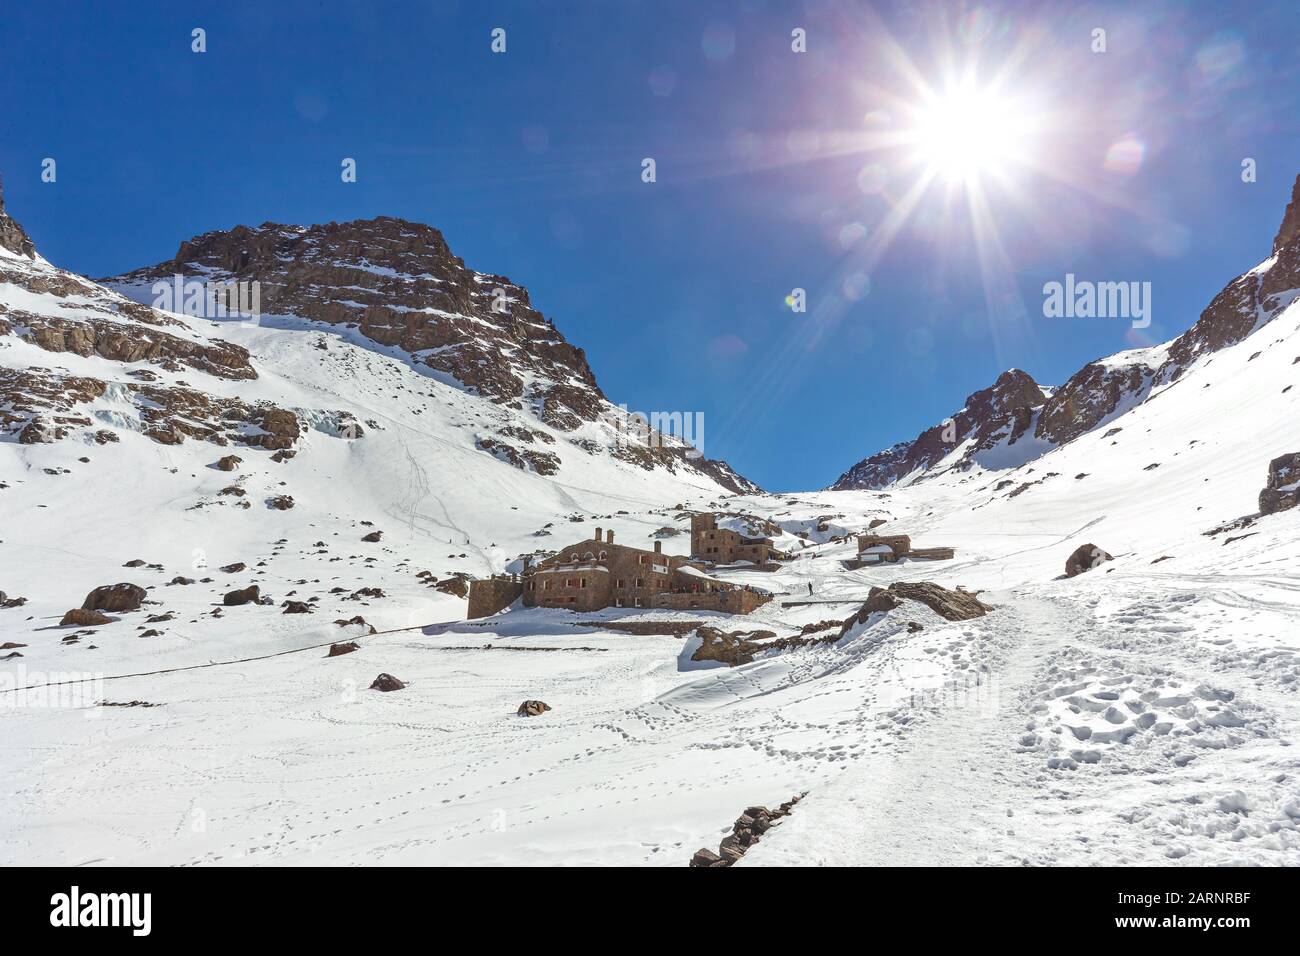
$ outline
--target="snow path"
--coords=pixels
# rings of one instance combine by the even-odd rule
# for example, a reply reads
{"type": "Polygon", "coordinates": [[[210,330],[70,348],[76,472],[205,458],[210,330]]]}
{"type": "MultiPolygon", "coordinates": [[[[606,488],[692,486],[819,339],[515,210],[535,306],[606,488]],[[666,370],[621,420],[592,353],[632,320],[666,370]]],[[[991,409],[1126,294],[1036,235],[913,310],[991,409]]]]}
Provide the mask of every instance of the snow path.
{"type": "Polygon", "coordinates": [[[997,613],[1000,642],[993,654],[994,673],[979,684],[937,696],[939,706],[932,711],[923,698],[917,701],[931,716],[911,734],[902,752],[850,769],[824,791],[811,793],[776,835],[745,858],[744,865],[808,863],[813,860],[788,858],[782,847],[802,834],[820,833],[825,841],[816,863],[823,865],[966,865],[985,862],[1007,823],[1008,809],[1022,803],[1037,763],[1014,748],[1025,723],[1024,703],[1048,656],[1078,637],[1068,610],[1059,602],[1017,594],[1013,604],[1000,603],[997,613]],[[824,819],[823,804],[834,819],[824,819]]]}

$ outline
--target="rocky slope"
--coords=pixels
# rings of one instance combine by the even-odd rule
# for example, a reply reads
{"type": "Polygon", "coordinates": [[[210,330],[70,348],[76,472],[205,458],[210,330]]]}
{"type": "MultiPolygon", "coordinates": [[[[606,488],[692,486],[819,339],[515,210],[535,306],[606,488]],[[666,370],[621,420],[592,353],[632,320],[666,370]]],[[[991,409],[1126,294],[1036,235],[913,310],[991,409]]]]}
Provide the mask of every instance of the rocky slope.
{"type": "Polygon", "coordinates": [[[931,427],[914,439],[877,453],[856,464],[833,484],[834,490],[883,488],[912,476],[929,472],[960,448],[962,452],[945,467],[967,467],[979,454],[999,446],[1014,446],[1032,431],[1039,412],[1049,400],[1046,392],[1024,371],[1012,369],[1003,373],[991,387],[975,392],[967,398],[964,406],[947,421],[931,427]]]}
{"type": "MultiPolygon", "coordinates": [[[[473,271],[453,254],[440,231],[426,225],[385,216],[370,219],[305,227],[270,223],[207,233],[181,243],[174,259],[101,281],[139,302],[153,302],[155,282],[172,283],[177,275],[213,282],[258,282],[262,321],[280,325],[283,318],[357,330],[366,340],[402,352],[417,369],[557,430],[583,450],[607,453],[645,469],[683,470],[706,476],[731,491],[748,492],[757,489],[722,462],[690,457],[686,446],[670,437],[654,445],[629,442],[582,426],[610,422],[616,411],[599,387],[582,349],[573,345],[531,304],[527,290],[502,276],[473,271]]],[[[524,424],[503,433],[483,437],[479,449],[517,467],[552,474],[555,467],[551,436],[524,424]]]]}
{"type": "Polygon", "coordinates": [[[1014,369],[1002,374],[993,387],[975,393],[951,420],[956,426],[935,425],[914,439],[872,455],[851,467],[832,485],[832,489],[876,489],[979,465],[993,470],[1019,466],[1115,420],[1126,411],[1176,385],[1190,366],[1244,340],[1280,314],[1300,293],[1300,180],[1298,176],[1269,259],[1227,283],[1188,330],[1169,342],[1149,348],[1130,350],[1089,362],[1059,387],[1044,392],[1024,373],[1014,369]],[[991,450],[1008,450],[1019,443],[1015,453],[989,455],[991,450]]]}

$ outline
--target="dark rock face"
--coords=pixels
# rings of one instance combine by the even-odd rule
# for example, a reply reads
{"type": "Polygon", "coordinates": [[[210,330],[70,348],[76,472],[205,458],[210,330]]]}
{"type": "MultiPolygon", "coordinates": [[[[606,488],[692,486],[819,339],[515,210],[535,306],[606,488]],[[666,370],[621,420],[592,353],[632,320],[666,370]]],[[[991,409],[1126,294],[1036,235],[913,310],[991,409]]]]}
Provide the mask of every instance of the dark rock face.
{"type": "Polygon", "coordinates": [[[968,397],[962,410],[952,416],[951,422],[933,426],[911,441],[901,443],[861,461],[839,478],[832,487],[836,490],[883,488],[914,472],[928,470],[964,441],[971,440],[973,444],[958,467],[968,462],[972,456],[1000,442],[1014,444],[1022,438],[1033,424],[1035,411],[1047,402],[1045,394],[1029,375],[1016,368],[1003,373],[991,387],[976,392],[968,397]]]}
{"type": "Polygon", "coordinates": [[[9,216],[5,209],[3,194],[3,184],[0,182],[0,246],[16,254],[33,260],[36,254],[33,242],[20,224],[9,216]]]}
{"type": "Polygon", "coordinates": [[[377,690],[383,692],[389,692],[404,689],[407,685],[400,680],[386,673],[380,673],[371,684],[369,689],[377,690]]]}
{"type": "Polygon", "coordinates": [[[1276,253],[1300,234],[1300,176],[1299,175],[1294,183],[1290,202],[1286,208],[1281,225],[1273,243],[1273,252],[1276,253]]]}
{"type": "Polygon", "coordinates": [[[525,700],[519,707],[517,711],[517,716],[533,717],[538,716],[547,711],[551,710],[550,706],[543,702],[538,700],[525,700]]]}
{"type": "Polygon", "coordinates": [[[117,613],[133,611],[140,607],[146,595],[145,588],[129,583],[121,583],[113,585],[97,587],[88,594],[82,605],[82,610],[101,610],[117,613]]]}
{"type": "Polygon", "coordinates": [[[1067,577],[1074,577],[1113,559],[1111,555],[1093,544],[1089,543],[1080,546],[1067,558],[1065,573],[1067,577]]]}
{"type": "Polygon", "coordinates": [[[228,472],[234,471],[242,461],[240,457],[233,455],[228,455],[219,459],[216,464],[217,469],[228,472]]]}
{"type": "Polygon", "coordinates": [[[1128,400],[1135,403],[1145,397],[1153,381],[1155,371],[1144,365],[1116,366],[1095,362],[1085,366],[1056,390],[1041,412],[1035,431],[1035,436],[1056,444],[1064,444],[1091,430],[1116,411],[1122,401],[1128,400]]]}
{"type": "Polygon", "coordinates": [[[1270,462],[1266,487],[1259,493],[1259,511],[1263,514],[1271,514],[1295,507],[1300,501],[1300,452],[1283,455],[1270,462]]]}
{"type": "Polygon", "coordinates": [[[251,585],[243,589],[239,589],[229,592],[223,597],[223,605],[228,606],[240,606],[252,603],[261,603],[260,590],[259,585],[251,585]]]}

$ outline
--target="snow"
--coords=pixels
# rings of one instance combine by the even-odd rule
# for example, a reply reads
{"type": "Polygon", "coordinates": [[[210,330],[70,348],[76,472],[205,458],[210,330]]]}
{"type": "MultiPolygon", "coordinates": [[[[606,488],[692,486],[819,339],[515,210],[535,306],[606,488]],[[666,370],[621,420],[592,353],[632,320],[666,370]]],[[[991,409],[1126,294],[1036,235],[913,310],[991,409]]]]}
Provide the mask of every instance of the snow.
{"type": "MultiPolygon", "coordinates": [[[[201,444],[158,445],[138,433],[124,366],[0,338],[0,364],[60,368],[117,383],[90,411],[120,429],[120,443],[0,444],[0,587],[30,603],[0,611],[0,642],[20,642],[22,657],[0,661],[0,864],[586,864],[683,866],[698,847],[714,847],[743,808],[808,795],[740,864],[1300,864],[1300,760],[1289,747],[1300,727],[1300,512],[1286,512],[1213,537],[1204,532],[1254,511],[1272,457],[1300,449],[1294,358],[1300,354],[1300,304],[1241,342],[1196,363],[1178,380],[1089,434],[1024,464],[947,473],[891,490],[730,496],[697,475],[650,472],[575,448],[564,434],[440,381],[403,356],[341,329],[284,316],[257,326],[187,321],[175,334],[227,337],[253,352],[260,378],[242,383],[148,366],[167,385],[182,379],[215,395],[277,402],[314,423],[346,410],[366,428],[355,441],[309,427],[293,460],[276,465],[261,451],[201,444]],[[618,542],[648,547],[665,525],[687,531],[692,507],[776,522],[791,543],[817,542],[773,573],[744,565],[712,572],[717,579],[771,590],[776,598],[747,617],[614,608],[588,615],[516,606],[489,620],[465,621],[466,601],[425,586],[415,572],[488,574],[612,527],[618,542]],[[632,635],[616,625],[683,622],[787,636],[855,614],[872,586],[919,578],[978,591],[996,610],[970,622],[948,622],[916,602],[853,626],[841,639],[763,654],[743,667],[691,661],[699,636],[632,635]],[[879,517],[916,541],[955,546],[956,560],[843,569],[857,541],[830,541],[879,517]],[[149,586],[151,605],[70,644],[57,618],[95,586],[122,580],[149,586]],[[562,467],[552,478],[518,470],[475,448],[475,438],[515,421],[551,435],[562,467]],[[1066,555],[1090,542],[1116,558],[1072,580],[1062,577],[1066,555]],[[276,603],[211,610],[226,590],[258,582],[276,603]],[[318,596],[314,615],[282,615],[280,600],[318,596]],[[366,689],[380,671],[409,682],[400,693],[366,689]],[[157,637],[139,637],[146,615],[173,612],[157,637]],[[216,492],[235,482],[247,489],[247,511],[216,492]],[[553,707],[536,719],[514,714],[524,698],[553,707]],[[355,653],[327,659],[325,647],[343,639],[361,644],[355,653]],[[232,451],[246,461],[235,474],[210,467],[232,451]],[[295,496],[290,512],[262,506],[277,493],[295,496]],[[382,633],[333,624],[360,614],[382,633]],[[213,582],[168,586],[176,574],[213,582]],[[163,570],[121,566],[139,557],[163,570]],[[99,700],[156,707],[96,707],[99,700]],[[351,596],[376,585],[386,597],[351,596]]],[[[10,307],[49,312],[55,305],[7,284],[0,293],[10,307]]],[[[686,553],[690,535],[665,537],[665,550],[686,553]]]]}

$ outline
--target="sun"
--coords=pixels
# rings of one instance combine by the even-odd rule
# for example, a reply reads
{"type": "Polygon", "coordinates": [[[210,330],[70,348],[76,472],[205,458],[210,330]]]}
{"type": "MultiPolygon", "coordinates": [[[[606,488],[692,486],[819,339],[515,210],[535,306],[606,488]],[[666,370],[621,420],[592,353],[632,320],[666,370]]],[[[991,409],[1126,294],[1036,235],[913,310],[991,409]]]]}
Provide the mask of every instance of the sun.
{"type": "Polygon", "coordinates": [[[929,95],[916,109],[907,139],[915,152],[915,158],[927,166],[929,171],[951,182],[968,183],[992,175],[1003,175],[1013,167],[1025,164],[1032,154],[1034,127],[1031,113],[1025,104],[990,87],[981,88],[972,83],[963,83],[929,95]]]}

